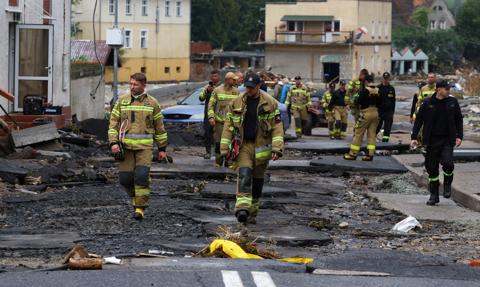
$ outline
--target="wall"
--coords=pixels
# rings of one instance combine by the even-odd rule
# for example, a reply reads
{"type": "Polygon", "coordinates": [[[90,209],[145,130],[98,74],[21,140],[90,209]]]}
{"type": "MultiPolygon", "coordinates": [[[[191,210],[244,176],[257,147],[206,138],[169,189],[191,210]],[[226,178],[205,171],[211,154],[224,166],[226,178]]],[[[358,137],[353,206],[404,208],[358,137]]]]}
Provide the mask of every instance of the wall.
{"type": "Polygon", "coordinates": [[[391,72],[391,46],[387,45],[368,45],[366,46],[355,46],[354,56],[356,54],[356,61],[354,67],[354,75],[358,75],[361,69],[366,68],[370,73],[374,73],[376,76],[380,76],[386,71],[391,72]],[[363,58],[363,67],[362,64],[362,56],[363,58]]]}
{"type": "Polygon", "coordinates": [[[299,75],[306,80],[318,82],[323,81],[323,64],[320,60],[321,56],[326,55],[337,55],[341,58],[340,65],[340,79],[348,79],[352,78],[352,73],[351,69],[352,65],[351,52],[351,48],[347,46],[339,47],[317,46],[316,47],[296,46],[267,45],[265,53],[265,67],[272,66],[272,72],[286,75],[288,77],[292,77],[299,75]]]}
{"type": "MultiPolygon", "coordinates": [[[[0,88],[10,91],[13,95],[13,88],[9,84],[9,73],[7,68],[9,65],[9,46],[7,41],[3,41],[4,44],[0,45],[0,66],[4,68],[0,70],[0,88]]],[[[8,0],[0,0],[0,8],[2,8],[0,11],[0,35],[9,35],[9,22],[13,20],[12,15],[9,13],[5,12],[4,6],[5,8],[8,4],[8,0]]],[[[0,97],[0,103],[6,110],[8,107],[8,102],[2,97],[0,97]]],[[[0,110],[0,115],[4,115],[3,111],[0,110]]]]}
{"type": "MultiPolygon", "coordinates": [[[[132,48],[122,48],[122,66],[119,70],[119,82],[127,82],[131,73],[140,72],[141,67],[145,67],[148,80],[153,82],[164,81],[181,81],[190,79],[190,0],[182,0],[183,12],[181,18],[175,15],[175,1],[171,1],[172,9],[170,18],[165,16],[165,0],[148,1],[148,16],[141,16],[141,1],[132,1],[132,15],[125,15],[125,0],[119,0],[119,27],[131,30],[131,38],[132,48]],[[148,30],[148,48],[140,48],[140,33],[143,29],[148,30]],[[159,13],[159,24],[156,23],[156,12],[157,6],[159,13]],[[170,73],[165,73],[165,67],[170,67],[170,73]],[[181,67],[178,73],[176,67],[181,67]]],[[[93,39],[93,30],[92,23],[93,5],[82,1],[73,8],[76,12],[74,18],[79,24],[82,32],[76,35],[76,39],[93,39]]],[[[106,30],[113,25],[113,16],[108,13],[108,1],[101,0],[101,13],[97,11],[96,19],[101,22],[96,22],[96,39],[105,39],[106,30]]],[[[107,69],[106,80],[111,82],[113,78],[112,72],[107,69]]]]}
{"type": "Polygon", "coordinates": [[[95,99],[89,95],[95,88],[99,80],[100,76],[94,76],[92,77],[82,78],[76,79],[72,79],[71,83],[72,95],[72,115],[75,114],[77,115],[77,119],[81,121],[90,118],[103,119],[105,114],[105,84],[103,80],[100,85],[95,95],[95,99]]]}

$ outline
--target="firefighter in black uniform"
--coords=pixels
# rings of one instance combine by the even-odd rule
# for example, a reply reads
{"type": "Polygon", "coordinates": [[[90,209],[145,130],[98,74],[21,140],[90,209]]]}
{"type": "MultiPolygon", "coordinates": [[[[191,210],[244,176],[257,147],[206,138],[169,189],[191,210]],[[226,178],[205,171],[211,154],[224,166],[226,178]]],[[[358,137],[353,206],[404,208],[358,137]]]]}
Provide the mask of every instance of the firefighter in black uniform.
{"type": "Polygon", "coordinates": [[[449,95],[450,86],[445,80],[437,81],[436,92],[422,103],[416,117],[411,138],[411,144],[413,148],[418,145],[418,138],[420,129],[423,125],[423,143],[426,147],[425,166],[429,176],[429,185],[430,197],[426,204],[429,205],[434,205],[439,202],[439,164],[441,163],[443,169],[444,179],[444,189],[443,196],[448,199],[451,195],[451,186],[453,179],[454,164],[453,159],[453,148],[461,145],[463,137],[463,118],[460,107],[457,100],[449,95]]]}
{"type": "Polygon", "coordinates": [[[382,83],[378,87],[379,91],[379,95],[381,99],[382,104],[379,109],[379,118],[380,120],[376,131],[378,135],[383,125],[383,135],[382,142],[388,142],[390,138],[391,131],[395,109],[396,97],[395,89],[390,83],[390,73],[386,72],[383,75],[383,79],[382,83]]]}

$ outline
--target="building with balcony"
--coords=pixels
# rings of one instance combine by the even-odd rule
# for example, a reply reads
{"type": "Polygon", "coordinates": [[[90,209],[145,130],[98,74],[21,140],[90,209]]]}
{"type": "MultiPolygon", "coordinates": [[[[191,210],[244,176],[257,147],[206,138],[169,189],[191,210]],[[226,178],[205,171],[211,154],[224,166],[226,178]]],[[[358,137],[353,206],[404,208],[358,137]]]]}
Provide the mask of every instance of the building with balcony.
{"type": "Polygon", "coordinates": [[[292,76],[299,75],[308,80],[315,81],[327,82],[337,79],[350,79],[356,77],[361,69],[365,68],[376,75],[380,75],[385,71],[391,71],[391,41],[392,5],[391,0],[320,0],[300,1],[285,3],[266,3],[265,38],[265,67],[271,67],[273,72],[292,76]]]}
{"type": "MultiPolygon", "coordinates": [[[[190,79],[190,26],[191,0],[118,0],[118,26],[124,31],[124,45],[120,53],[121,65],[118,76],[119,82],[128,82],[130,75],[136,72],[142,72],[146,74],[149,82],[172,81],[181,81],[190,79]]],[[[83,0],[74,5],[72,11],[73,25],[76,39],[94,40],[93,28],[95,25],[95,40],[106,40],[106,30],[113,27],[115,7],[114,0],[99,0],[95,15],[93,1],[87,1],[83,0]]],[[[105,80],[110,83],[113,79],[113,67],[106,67],[105,80]]]]}

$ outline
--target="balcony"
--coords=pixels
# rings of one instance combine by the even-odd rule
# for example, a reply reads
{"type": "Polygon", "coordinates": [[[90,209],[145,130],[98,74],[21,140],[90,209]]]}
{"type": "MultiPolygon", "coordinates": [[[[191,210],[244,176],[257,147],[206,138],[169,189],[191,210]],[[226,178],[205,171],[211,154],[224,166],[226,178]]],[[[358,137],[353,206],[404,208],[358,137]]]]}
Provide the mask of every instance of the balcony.
{"type": "Polygon", "coordinates": [[[317,45],[347,45],[353,43],[354,39],[354,32],[352,31],[339,32],[309,31],[287,31],[281,30],[276,27],[275,30],[275,35],[274,44],[284,44],[317,45]]]}

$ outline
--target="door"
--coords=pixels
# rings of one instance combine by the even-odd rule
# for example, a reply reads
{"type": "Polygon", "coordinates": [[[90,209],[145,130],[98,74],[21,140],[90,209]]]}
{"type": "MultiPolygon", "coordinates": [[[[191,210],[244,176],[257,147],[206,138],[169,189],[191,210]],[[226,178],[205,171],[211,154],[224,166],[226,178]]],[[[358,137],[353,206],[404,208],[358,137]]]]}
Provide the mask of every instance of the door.
{"type": "Polygon", "coordinates": [[[45,101],[52,102],[52,71],[53,39],[53,27],[49,25],[17,25],[15,37],[15,105],[14,107],[15,111],[23,111],[23,101],[25,97],[33,95],[43,97],[45,101]]]}
{"type": "Polygon", "coordinates": [[[323,63],[324,73],[324,81],[325,83],[329,83],[330,81],[335,80],[334,82],[338,82],[339,80],[340,64],[338,63],[323,63]]]}

